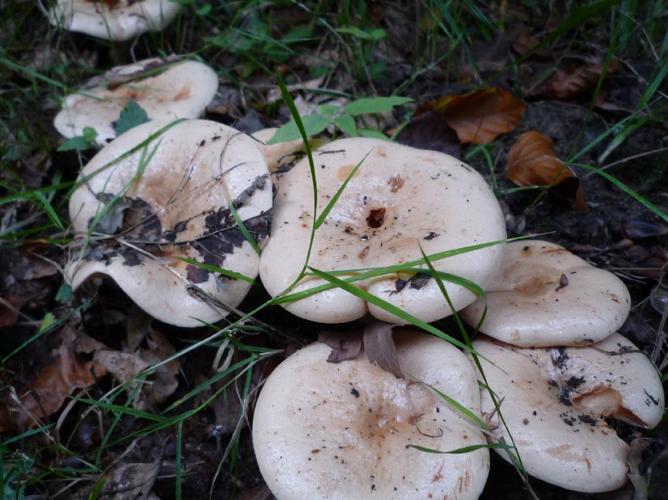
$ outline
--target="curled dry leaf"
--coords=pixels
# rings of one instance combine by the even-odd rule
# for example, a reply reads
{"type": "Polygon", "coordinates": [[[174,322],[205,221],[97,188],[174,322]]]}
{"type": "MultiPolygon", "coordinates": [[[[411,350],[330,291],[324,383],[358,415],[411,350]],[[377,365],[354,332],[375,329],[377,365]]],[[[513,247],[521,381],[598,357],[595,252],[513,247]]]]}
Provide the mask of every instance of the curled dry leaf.
{"type": "Polygon", "coordinates": [[[559,186],[570,197],[574,200],[574,206],[580,210],[587,208],[579,181],[574,173],[556,154],[552,140],[539,132],[530,131],[520,135],[508,154],[505,172],[506,177],[519,186],[559,186]]]}
{"type": "Polygon", "coordinates": [[[396,325],[377,322],[366,327],[363,336],[364,349],[367,357],[370,363],[375,364],[399,378],[403,378],[403,374],[396,351],[395,343],[392,334],[393,329],[396,325]]]}
{"type": "Polygon", "coordinates": [[[12,428],[27,429],[35,426],[40,419],[48,416],[58,411],[68,397],[75,389],[88,387],[105,374],[105,368],[92,361],[83,361],[77,358],[75,347],[78,335],[73,329],[66,327],[60,332],[61,344],[55,352],[52,360],[38,374],[29,386],[17,392],[18,399],[10,400],[8,405],[0,411],[0,433],[12,428]]]}
{"type": "Polygon", "coordinates": [[[318,341],[324,343],[333,349],[328,358],[328,362],[337,363],[344,361],[353,359],[357,357],[361,351],[362,347],[362,337],[356,333],[348,332],[343,332],[328,330],[324,330],[319,333],[318,341]]]}
{"type": "Polygon", "coordinates": [[[526,108],[526,104],[506,90],[494,87],[462,95],[448,95],[428,104],[418,111],[425,112],[431,110],[440,112],[445,118],[449,126],[456,132],[460,142],[465,143],[486,144],[492,142],[500,135],[514,130],[520,121],[526,108]]]}
{"type": "MultiPolygon", "coordinates": [[[[173,354],[176,351],[164,335],[152,327],[150,317],[137,308],[134,308],[128,318],[128,326],[127,341],[122,352],[108,349],[104,346],[95,352],[94,361],[103,366],[121,383],[127,383],[151,366],[161,362],[173,354]]],[[[178,385],[178,373],[180,369],[180,361],[177,359],[160,366],[149,376],[133,406],[140,409],[153,409],[166,400],[176,389],[178,385]]]]}
{"type": "MultiPolygon", "coordinates": [[[[536,88],[529,93],[533,96],[542,96],[551,98],[568,100],[576,98],[593,90],[601,74],[603,68],[600,63],[590,63],[579,65],[571,65],[563,67],[557,70],[546,80],[536,88]]],[[[607,73],[609,74],[615,71],[618,66],[614,63],[607,66],[607,73]]]]}
{"type": "Polygon", "coordinates": [[[107,473],[108,478],[103,487],[101,498],[105,498],[114,500],[137,499],[150,498],[152,488],[157,478],[160,467],[160,459],[153,463],[119,463],[112,470],[107,473]]]}

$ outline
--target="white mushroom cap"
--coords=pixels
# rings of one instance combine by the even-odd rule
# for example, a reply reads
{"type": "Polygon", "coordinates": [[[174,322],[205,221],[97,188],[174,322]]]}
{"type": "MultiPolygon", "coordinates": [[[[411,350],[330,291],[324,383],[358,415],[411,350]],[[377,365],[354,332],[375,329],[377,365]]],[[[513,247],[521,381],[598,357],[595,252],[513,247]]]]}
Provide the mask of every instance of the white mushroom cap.
{"type": "MultiPolygon", "coordinates": [[[[479,330],[494,338],[521,347],[542,347],[572,345],[586,345],[600,341],[613,333],[623,324],[630,310],[630,295],[624,283],[612,273],[596,268],[559,245],[543,241],[523,241],[510,242],[505,249],[505,256],[500,270],[487,288],[487,315],[479,330]]],[[[481,299],[462,311],[462,316],[470,325],[477,325],[483,313],[485,301],[481,299]]]]}
{"type": "Polygon", "coordinates": [[[49,20],[52,25],[61,27],[70,31],[83,33],[99,38],[118,41],[126,41],[148,31],[160,31],[172,21],[182,7],[176,1],[166,0],[58,0],[57,4],[49,11],[49,20]]]}
{"type": "MultiPolygon", "coordinates": [[[[315,343],[293,354],[273,371],[263,388],[256,405],[253,423],[253,445],[260,470],[272,493],[282,500],[314,498],[345,499],[378,498],[386,499],[435,498],[477,499],[483,489],[489,471],[489,454],[486,448],[463,454],[433,454],[406,446],[415,445],[445,451],[486,443],[480,429],[453,410],[433,392],[422,384],[401,379],[368,362],[363,352],[355,359],[334,364],[326,361],[332,349],[321,343],[315,343]]],[[[404,373],[441,391],[478,414],[479,394],[473,369],[463,354],[444,341],[415,331],[395,333],[399,363],[404,373]]]]}
{"type": "MultiPolygon", "coordinates": [[[[310,265],[325,271],[394,265],[421,258],[420,244],[427,255],[506,238],[505,225],[499,204],[481,176],[471,168],[451,156],[374,139],[350,138],[335,141],[314,152],[318,189],[318,205],[321,212],[357,164],[366,158],[343,192],[325,221],[316,233],[310,265]]],[[[260,272],[265,287],[273,297],[282,292],[296,279],[305,261],[313,217],[311,178],[307,160],[303,159],[280,178],[272,226],[276,228],[261,257],[260,272]]],[[[395,274],[355,284],[425,321],[437,320],[452,313],[434,280],[422,278],[407,280],[408,276],[395,274]]],[[[382,321],[399,322],[398,318],[341,289],[330,289],[285,306],[290,312],[307,319],[324,323],[348,322],[369,313],[382,321]]],[[[434,262],[434,267],[472,280],[484,287],[502,261],[502,246],[494,246],[434,262]]],[[[475,300],[475,295],[464,287],[446,282],[446,287],[456,310],[461,309],[475,300]]],[[[303,279],[292,291],[304,290],[323,284],[323,280],[312,278],[303,279]]]]}
{"type": "MultiPolygon", "coordinates": [[[[523,463],[529,474],[567,489],[585,492],[598,492],[616,489],[626,482],[628,446],[600,416],[607,416],[647,426],[657,425],[663,412],[664,396],[659,377],[651,362],[629,341],[617,333],[598,344],[587,347],[521,349],[487,339],[476,340],[474,344],[490,386],[502,401],[501,412],[516,443],[523,463]]],[[[494,415],[494,407],[488,392],[482,390],[482,414],[494,415]]],[[[511,443],[508,433],[495,415],[492,423],[497,425],[495,433],[511,443]]],[[[505,451],[498,451],[502,457],[509,461],[505,451]]]]}
{"type": "Polygon", "coordinates": [[[294,159],[294,153],[302,150],[304,145],[301,139],[274,144],[266,144],[275,134],[278,128],[266,128],[250,134],[258,141],[258,147],[265,157],[269,171],[273,173],[281,170],[281,167],[289,165],[294,159]]]}
{"type": "Polygon", "coordinates": [[[248,230],[260,241],[268,234],[272,192],[264,159],[251,138],[225,125],[203,120],[189,120],[173,125],[147,145],[126,157],[122,156],[168,125],[167,122],[150,122],[132,129],[105,147],[82,170],[80,177],[93,176],[72,194],[69,207],[74,231],[83,239],[97,214],[108,212],[103,221],[115,236],[91,241],[84,249],[83,258],[78,250],[66,270],[66,279],[75,289],[93,273],[108,275],[146,312],[165,322],[181,326],[200,326],[202,321],[213,322],[227,315],[223,307],[202,298],[201,290],[218,302],[234,307],[240,303],[250,287],[248,282],[212,274],[177,258],[186,257],[255,278],[258,271],[258,256],[239,229],[229,208],[232,202],[248,230]],[[139,179],[133,182],[133,178],[138,174],[142,157],[148,160],[139,179]],[[122,197],[111,211],[104,208],[115,196],[122,197]]]}
{"type": "Polygon", "coordinates": [[[117,136],[113,127],[121,112],[130,100],[136,101],[146,112],[151,120],[172,120],[178,118],[198,118],[214,97],[218,88],[218,78],[215,72],[205,64],[188,60],[179,60],[171,57],[164,59],[154,58],[145,60],[129,65],[115,67],[103,75],[90,80],[86,86],[76,93],[66,96],[62,109],[55,118],[54,125],[58,132],[67,138],[82,135],[85,127],[93,127],[97,133],[96,142],[102,146],[117,136]]]}

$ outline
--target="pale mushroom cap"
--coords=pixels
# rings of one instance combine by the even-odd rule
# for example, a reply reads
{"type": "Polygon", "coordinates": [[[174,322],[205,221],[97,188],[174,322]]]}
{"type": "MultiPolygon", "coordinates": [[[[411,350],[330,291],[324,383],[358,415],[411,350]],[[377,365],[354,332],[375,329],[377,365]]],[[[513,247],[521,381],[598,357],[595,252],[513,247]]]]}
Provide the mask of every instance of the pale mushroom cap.
{"type": "MultiPolygon", "coordinates": [[[[489,471],[489,454],[486,448],[463,454],[434,454],[406,447],[411,444],[446,451],[486,442],[480,429],[456,413],[433,392],[421,384],[400,379],[368,362],[364,353],[355,359],[335,364],[326,361],[331,349],[324,344],[315,343],[293,354],[271,373],[258,399],[253,420],[253,445],[260,470],[271,491],[281,500],[315,498],[342,499],[380,498],[384,499],[433,498],[477,499],[483,488],[489,471]]],[[[435,387],[478,414],[479,397],[474,372],[464,355],[444,341],[414,331],[395,334],[399,361],[404,373],[435,387]]]]}
{"type": "Polygon", "coordinates": [[[60,134],[68,138],[82,135],[85,127],[93,127],[97,133],[96,142],[102,146],[117,136],[113,127],[121,112],[131,99],[136,101],[146,112],[151,120],[172,120],[178,118],[198,118],[214,97],[218,87],[218,78],[215,72],[204,64],[194,61],[151,58],[129,65],[115,67],[100,77],[96,77],[76,93],[68,95],[65,99],[62,110],[55,116],[54,125],[60,134]],[[137,75],[137,79],[131,79],[133,75],[137,75]]]}
{"type": "Polygon", "coordinates": [[[82,170],[80,177],[93,176],[71,195],[69,209],[75,233],[85,238],[90,224],[114,196],[122,195],[116,212],[122,231],[96,245],[88,245],[82,258],[76,251],[66,270],[66,277],[75,289],[93,273],[107,274],[143,309],[160,320],[180,326],[200,326],[202,321],[214,322],[228,314],[224,307],[203,299],[197,291],[202,290],[219,302],[234,307],[240,303],[250,287],[248,282],[215,275],[178,259],[186,257],[255,278],[258,271],[258,257],[237,226],[229,205],[233,201],[247,229],[260,241],[268,234],[272,192],[264,159],[249,137],[225,125],[203,120],[188,120],[173,125],[160,135],[159,130],[169,126],[168,122],[150,122],[132,129],[101,150],[82,170]],[[144,172],[136,182],[131,182],[138,173],[142,156],[151,159],[143,166],[144,172]],[[146,141],[154,133],[155,139],[128,156],[121,156],[146,141]]]}
{"type": "MultiPolygon", "coordinates": [[[[416,149],[382,140],[352,138],[335,141],[314,152],[318,189],[319,212],[324,208],[356,165],[368,154],[316,234],[309,265],[325,271],[385,266],[421,259],[420,244],[427,255],[447,250],[504,239],[506,235],[501,208],[480,174],[453,157],[440,153],[416,149]]],[[[280,178],[272,226],[276,229],[262,255],[259,272],[266,289],[274,296],[284,291],[298,275],[305,261],[313,217],[311,178],[307,160],[303,159],[280,178]]],[[[411,276],[394,274],[355,284],[425,321],[432,321],[452,314],[434,279],[418,278],[406,281],[411,276]]],[[[383,321],[396,322],[400,319],[341,289],[332,289],[284,306],[291,312],[306,319],[326,323],[348,322],[369,313],[383,321]]],[[[502,247],[499,245],[432,262],[436,269],[467,278],[484,287],[502,260],[502,247]]],[[[475,295],[463,287],[446,281],[448,292],[456,310],[473,302],[475,295]]],[[[323,284],[322,280],[311,278],[301,282],[293,291],[299,291],[323,284]]]]}
{"type": "MultiPolygon", "coordinates": [[[[588,347],[522,349],[486,339],[475,340],[474,344],[490,386],[501,401],[501,412],[517,445],[522,462],[530,475],[571,490],[586,492],[600,492],[616,489],[626,482],[628,446],[600,416],[608,416],[653,426],[660,420],[664,401],[660,380],[651,362],[621,335],[615,334],[599,344],[588,347]]],[[[482,414],[495,415],[494,406],[487,391],[481,390],[482,414]]],[[[510,437],[496,415],[492,421],[497,436],[503,436],[509,444],[510,437]]],[[[509,460],[504,450],[498,452],[502,457],[509,460]]]]}
{"type": "Polygon", "coordinates": [[[275,134],[278,128],[266,128],[250,134],[258,141],[258,147],[264,156],[269,170],[272,173],[280,171],[281,167],[288,166],[295,158],[294,154],[302,150],[304,145],[301,139],[274,144],[266,144],[275,134]]]}
{"type": "MultiPolygon", "coordinates": [[[[629,293],[623,282],[612,273],[595,267],[556,244],[536,240],[528,241],[524,240],[509,243],[505,248],[505,255],[501,268],[487,288],[487,315],[479,330],[490,336],[504,342],[523,347],[542,347],[572,345],[587,345],[601,341],[613,333],[623,324],[629,313],[631,301],[629,293]]],[[[484,311],[485,301],[480,299],[462,311],[462,316],[470,325],[477,325],[484,311]]]]}
{"type": "Polygon", "coordinates": [[[102,0],[98,1],[84,0],[58,0],[57,4],[49,11],[49,22],[54,25],[70,31],[83,33],[99,38],[118,41],[126,41],[148,31],[159,31],[169,24],[177,14],[181,7],[178,3],[170,0],[102,0]]]}

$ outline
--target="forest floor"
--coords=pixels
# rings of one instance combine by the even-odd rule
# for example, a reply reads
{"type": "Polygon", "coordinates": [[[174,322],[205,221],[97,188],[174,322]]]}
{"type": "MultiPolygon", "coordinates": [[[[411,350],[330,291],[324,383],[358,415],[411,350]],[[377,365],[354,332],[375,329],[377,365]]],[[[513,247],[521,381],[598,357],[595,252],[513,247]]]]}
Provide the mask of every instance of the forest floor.
{"type": "MultiPolygon", "coordinates": [[[[204,116],[248,132],[285,123],[291,118],[276,81],[282,77],[302,115],[364,97],[401,96],[412,100],[383,113],[366,112],[354,119],[357,127],[393,138],[404,144],[447,152],[470,164],[488,179],[503,207],[509,236],[540,234],[623,279],[632,294],[633,308],[621,332],[650,356],[668,382],[668,352],[664,327],[668,308],[668,94],[668,7],[663,1],[497,2],[485,8],[467,0],[408,2],[280,2],[236,1],[214,3],[184,0],[181,14],[162,32],[145,34],[130,43],[113,43],[51,27],[39,2],[17,0],[3,6],[0,35],[0,396],[0,497],[6,498],[108,498],[122,483],[133,492],[160,498],[271,498],[255,463],[248,425],[259,386],[287,353],[316,339],[322,326],[297,319],[276,305],[260,311],[255,322],[237,326],[216,337],[216,327],[176,328],[145,316],[111,280],[97,280],[73,292],[62,278],[72,236],[67,200],[81,168],[97,153],[86,144],[66,149],[52,122],[65,96],[113,66],[167,54],[185,55],[209,64],[220,77],[220,89],[204,116]],[[93,378],[89,369],[101,344],[119,362],[144,366],[175,356],[149,377],[149,391],[107,375],[93,378]],[[509,153],[519,137],[532,130],[554,142],[540,147],[550,160],[533,162],[529,172],[507,169],[509,153]],[[472,124],[490,133],[467,140],[461,132],[472,124]],[[221,354],[231,353],[230,366],[217,372],[213,365],[221,354]],[[554,158],[569,168],[554,186],[554,158]],[[15,412],[30,391],[42,399],[15,412]],[[447,114],[451,100],[458,99],[457,117],[447,114]],[[496,129],[498,115],[513,124],[496,129]],[[62,381],[64,370],[73,378],[62,381]]],[[[656,499],[665,494],[668,474],[668,423],[642,434],[651,440],[637,460],[638,473],[656,499]]],[[[493,454],[492,469],[483,498],[530,498],[515,470],[493,454]]],[[[534,480],[530,481],[539,498],[592,498],[534,480]]],[[[238,309],[247,313],[270,298],[258,283],[238,309]]],[[[594,498],[634,498],[632,486],[594,498]]],[[[330,125],[320,137],[338,137],[348,132],[330,125]]],[[[628,442],[640,435],[621,423],[618,428],[628,442]]],[[[441,329],[459,335],[452,319],[437,322],[441,329]]],[[[222,328],[238,318],[231,316],[218,325],[222,328]]]]}

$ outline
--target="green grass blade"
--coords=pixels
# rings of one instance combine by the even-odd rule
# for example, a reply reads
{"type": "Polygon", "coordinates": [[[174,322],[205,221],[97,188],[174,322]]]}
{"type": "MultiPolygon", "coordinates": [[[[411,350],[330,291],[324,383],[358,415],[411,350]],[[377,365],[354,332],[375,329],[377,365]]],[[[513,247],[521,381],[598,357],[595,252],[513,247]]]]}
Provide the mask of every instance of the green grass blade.
{"type": "Polygon", "coordinates": [[[415,317],[398,307],[366,291],[356,287],[326,272],[321,271],[312,267],[309,267],[314,274],[324,280],[328,281],[336,287],[341,289],[364,300],[369,303],[381,308],[387,312],[396,316],[404,321],[408,324],[411,324],[460,348],[469,352],[471,349],[463,343],[433,326],[415,317]]]}
{"type": "Polygon", "coordinates": [[[333,208],[348,184],[352,178],[357,172],[360,167],[369,155],[371,153],[367,153],[357,164],[349,174],[343,182],[337,191],[319,215],[315,223],[315,228],[316,230],[320,228],[333,208]]]}
{"type": "Polygon", "coordinates": [[[479,450],[484,448],[489,449],[508,449],[512,447],[504,443],[487,443],[481,444],[472,445],[447,451],[442,451],[418,445],[410,444],[405,446],[408,448],[413,448],[423,452],[429,453],[440,454],[463,454],[468,453],[479,450]]]}
{"type": "Polygon", "coordinates": [[[255,280],[252,278],[241,273],[222,268],[218,266],[211,264],[204,263],[190,258],[184,257],[176,257],[180,260],[196,267],[207,271],[212,273],[216,273],[229,278],[244,281],[251,284],[251,285],[255,284],[255,280]]]}

